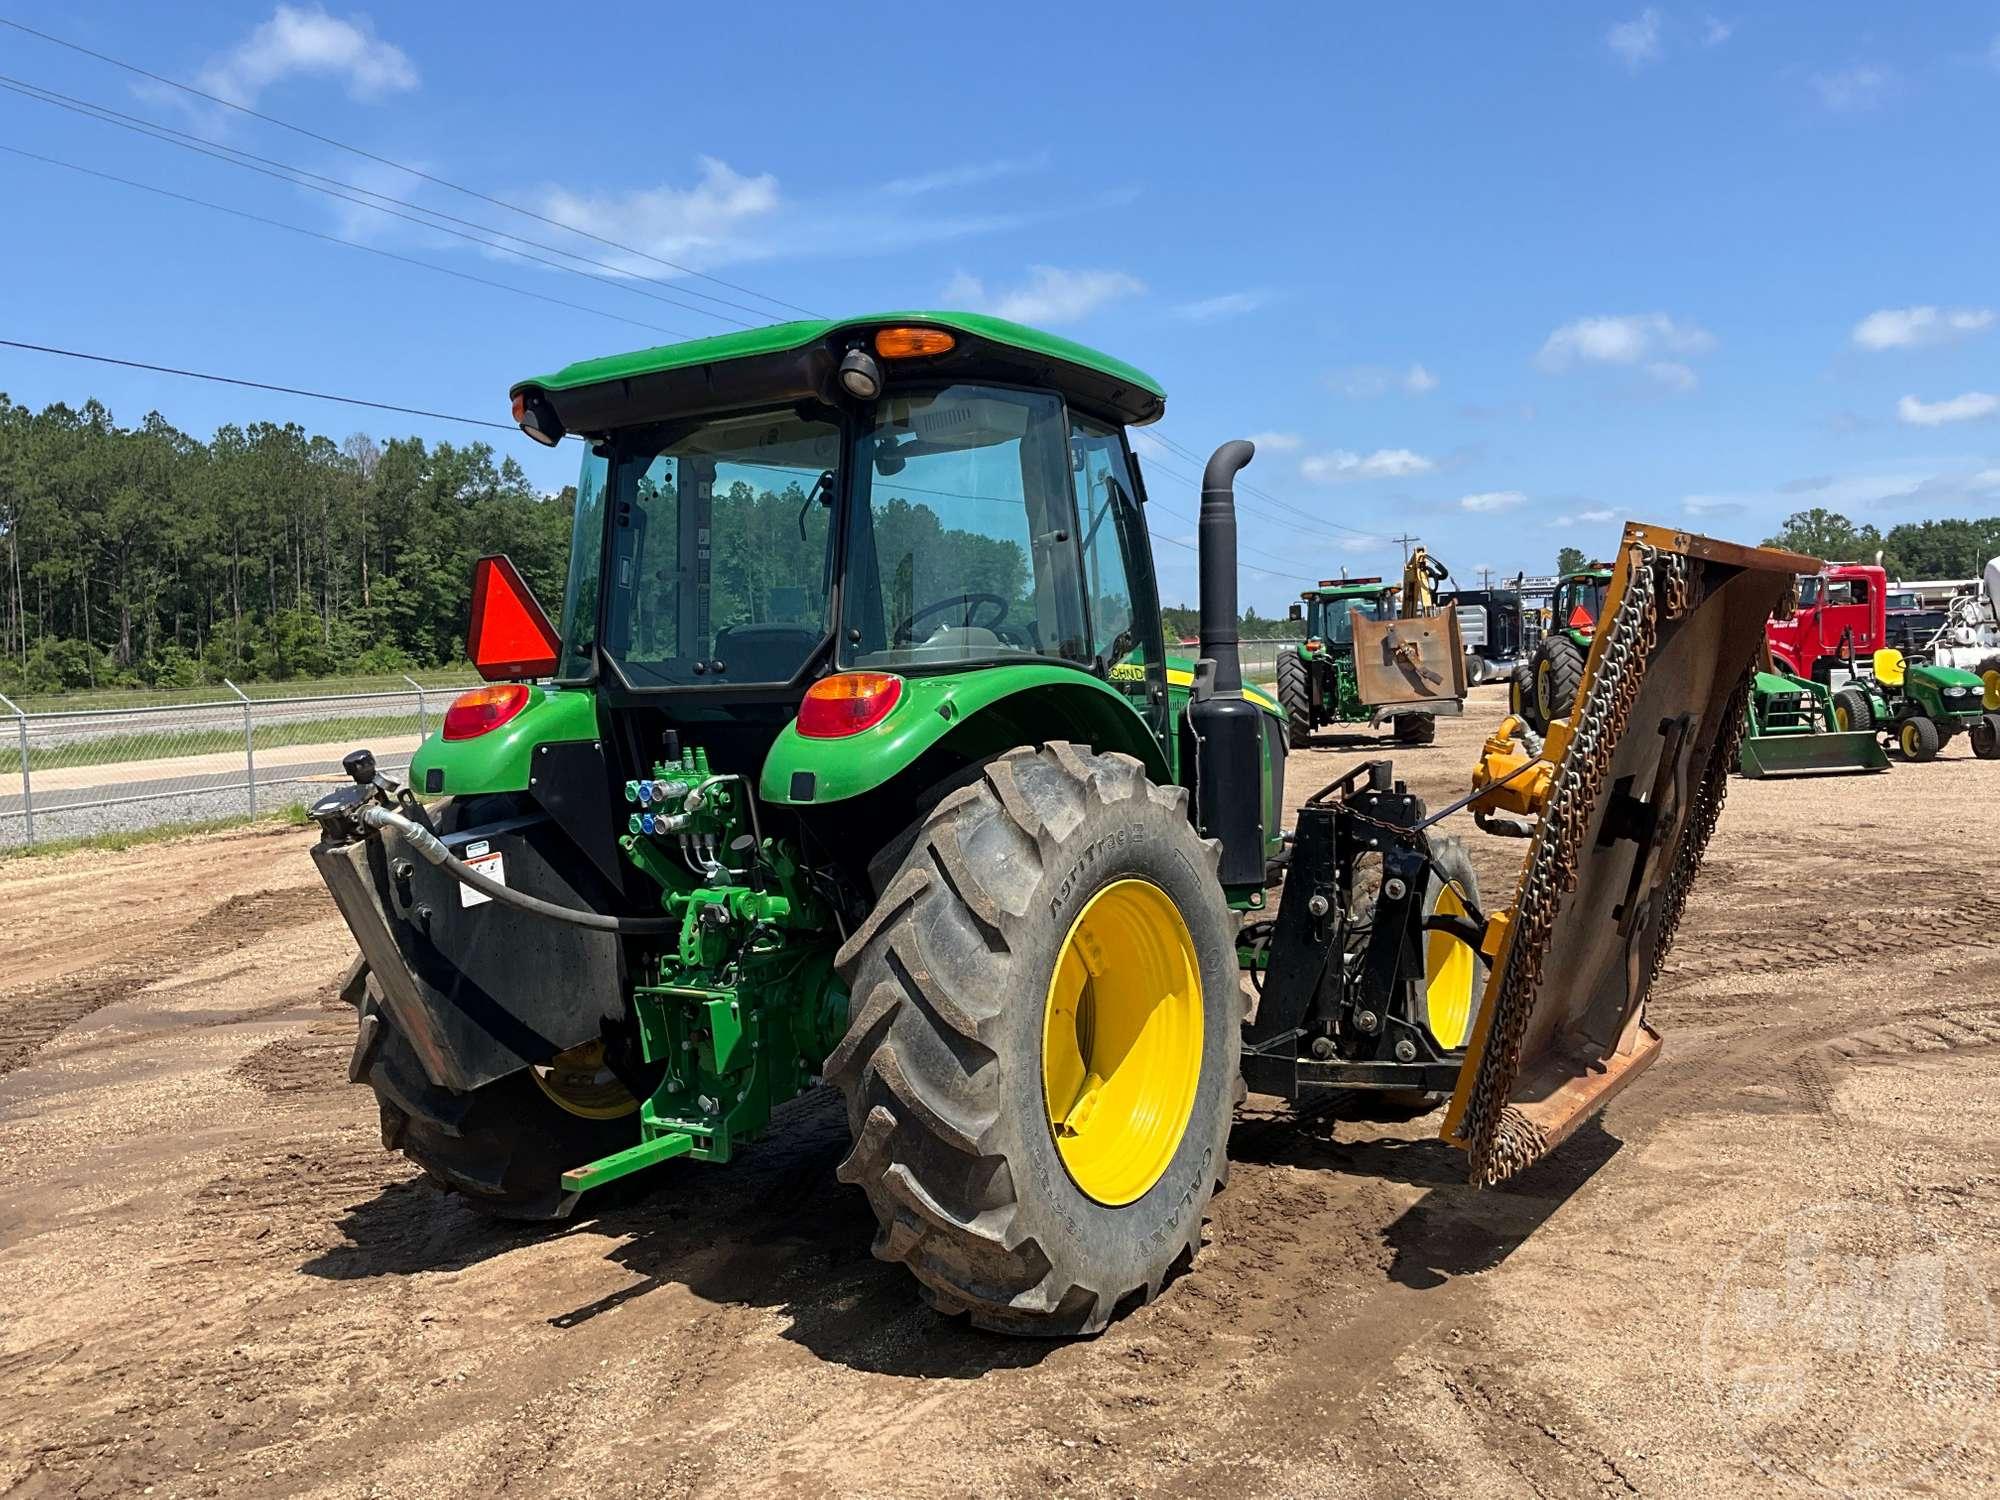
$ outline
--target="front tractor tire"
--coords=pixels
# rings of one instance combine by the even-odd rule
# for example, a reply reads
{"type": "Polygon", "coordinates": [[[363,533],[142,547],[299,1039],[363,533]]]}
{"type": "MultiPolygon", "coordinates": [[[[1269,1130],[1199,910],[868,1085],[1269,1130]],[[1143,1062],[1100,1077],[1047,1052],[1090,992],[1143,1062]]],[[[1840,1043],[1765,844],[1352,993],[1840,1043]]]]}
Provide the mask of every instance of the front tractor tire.
{"type": "Polygon", "coordinates": [[[1545,732],[1546,726],[1536,714],[1534,695],[1534,659],[1518,663],[1508,678],[1509,713],[1521,719],[1526,726],[1537,733],[1545,732]]]}
{"type": "Polygon", "coordinates": [[[1393,731],[1395,742],[1400,745],[1411,746],[1422,746],[1434,743],[1436,736],[1436,718],[1429,714],[1404,714],[1393,717],[1393,731]]]}
{"type": "Polygon", "coordinates": [[[1198,838],[1188,820],[1186,790],[1152,784],[1138,760],[1059,742],[1005,753],[936,807],[870,916],[840,950],[836,965],[850,992],[853,1019],[823,1073],[844,1094],[854,1145],[838,1176],[864,1190],[879,1221],[875,1255],[910,1268],[932,1306],[991,1330],[1048,1337],[1096,1333],[1119,1311],[1157,1296],[1168,1275],[1197,1252],[1208,1199],[1226,1175],[1226,1144],[1235,1105],[1241,1097],[1240,1032],[1244,1006],[1235,961],[1235,928],[1216,874],[1219,847],[1198,838]]]}
{"type": "Polygon", "coordinates": [[[1309,670],[1296,648],[1279,649],[1276,659],[1276,694],[1286,716],[1288,745],[1293,749],[1304,749],[1310,745],[1312,729],[1309,670]]]}

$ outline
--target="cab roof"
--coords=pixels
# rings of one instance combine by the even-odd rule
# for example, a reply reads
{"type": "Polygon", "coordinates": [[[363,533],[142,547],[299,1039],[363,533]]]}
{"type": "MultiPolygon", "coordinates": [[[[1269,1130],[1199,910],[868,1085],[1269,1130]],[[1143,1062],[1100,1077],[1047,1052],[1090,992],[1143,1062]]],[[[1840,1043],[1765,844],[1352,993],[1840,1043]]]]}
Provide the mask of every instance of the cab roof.
{"type": "Polygon", "coordinates": [[[743,402],[814,397],[833,400],[834,370],[849,346],[866,343],[877,328],[911,325],[944,329],[959,336],[949,353],[915,359],[881,361],[892,386],[900,375],[919,374],[932,379],[994,379],[1053,387],[1074,402],[1130,426],[1156,421],[1164,412],[1165,389],[1138,368],[1081,344],[1020,324],[983,314],[934,310],[890,312],[840,319],[799,320],[578,362],[543,376],[516,382],[509,393],[540,392],[550,399],[569,430],[583,432],[743,402]]]}

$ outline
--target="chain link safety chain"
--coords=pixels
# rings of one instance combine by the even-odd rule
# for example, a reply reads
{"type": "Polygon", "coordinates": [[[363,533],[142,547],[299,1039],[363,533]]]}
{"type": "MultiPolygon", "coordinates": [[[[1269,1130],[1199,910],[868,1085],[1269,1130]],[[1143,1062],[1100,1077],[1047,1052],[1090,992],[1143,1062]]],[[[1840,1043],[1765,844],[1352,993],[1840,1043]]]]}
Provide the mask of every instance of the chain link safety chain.
{"type": "Polygon", "coordinates": [[[1694,593],[1686,557],[1669,553],[1663,566],[1657,549],[1639,541],[1630,546],[1627,585],[1607,633],[1587,696],[1576,711],[1575,728],[1531,846],[1493,1019],[1463,1122],[1472,1183],[1491,1186],[1515,1175],[1547,1151],[1547,1140],[1539,1128],[1507,1100],[1519,1075],[1521,1044],[1539,987],[1546,945],[1563,896],[1576,888],[1576,855],[1634,703],[1657,633],[1662,607],[1674,619],[1690,608],[1694,593]]]}

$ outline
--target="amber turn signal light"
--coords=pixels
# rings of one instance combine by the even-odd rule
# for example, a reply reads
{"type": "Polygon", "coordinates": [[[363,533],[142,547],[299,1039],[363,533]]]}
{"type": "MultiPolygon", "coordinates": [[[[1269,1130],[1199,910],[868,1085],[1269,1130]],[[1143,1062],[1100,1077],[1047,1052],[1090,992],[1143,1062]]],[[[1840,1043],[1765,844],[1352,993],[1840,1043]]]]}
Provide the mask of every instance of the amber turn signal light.
{"type": "Polygon", "coordinates": [[[875,334],[874,345],[876,355],[888,359],[897,359],[939,355],[948,352],[955,347],[956,337],[943,329],[914,327],[892,327],[881,329],[875,334]]]}

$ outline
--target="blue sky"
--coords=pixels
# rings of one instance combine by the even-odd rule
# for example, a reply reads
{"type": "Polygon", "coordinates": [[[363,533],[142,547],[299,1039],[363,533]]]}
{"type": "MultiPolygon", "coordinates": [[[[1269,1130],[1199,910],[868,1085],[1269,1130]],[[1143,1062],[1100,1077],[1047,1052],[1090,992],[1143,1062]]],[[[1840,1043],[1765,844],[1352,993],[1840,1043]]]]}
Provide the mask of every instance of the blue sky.
{"type": "MultiPolygon", "coordinates": [[[[1790,511],[1820,503],[1876,524],[2000,509],[2000,5],[1253,7],[933,7],[914,13],[812,7],[280,6],[67,6],[8,0],[1,15],[737,285],[705,283],[0,27],[0,74],[601,260],[593,284],[9,93],[0,93],[0,142],[578,305],[558,306],[0,152],[0,336],[503,420],[507,383],[575,359],[787,316],[770,298],[827,314],[914,305],[979,307],[1048,326],[1136,362],[1170,391],[1164,437],[1198,455],[1227,436],[1262,435],[1244,518],[1246,596],[1269,612],[1312,576],[1396,569],[1398,533],[1418,534],[1468,582],[1477,568],[1545,570],[1565,542],[1602,552],[1628,515],[1756,541],[1790,511]]],[[[337,437],[361,428],[465,440],[477,431],[0,350],[0,389],[29,404],[99,395],[128,423],[152,408],[202,436],[224,421],[296,420],[337,437]]],[[[1172,449],[1143,445],[1160,535],[1191,540],[1195,464],[1172,449]]],[[[570,479],[576,455],[489,433],[550,489],[570,479]]],[[[1192,598],[1192,551],[1160,547],[1163,596],[1192,598]]]]}

